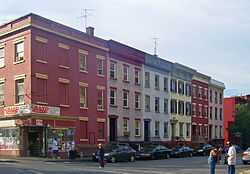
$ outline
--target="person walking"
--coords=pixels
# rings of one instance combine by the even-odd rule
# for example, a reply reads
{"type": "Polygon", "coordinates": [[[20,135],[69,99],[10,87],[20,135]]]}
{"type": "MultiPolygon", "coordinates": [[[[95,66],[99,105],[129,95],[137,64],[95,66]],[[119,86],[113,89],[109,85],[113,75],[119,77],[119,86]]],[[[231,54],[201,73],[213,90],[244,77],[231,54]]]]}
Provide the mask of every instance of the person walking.
{"type": "Polygon", "coordinates": [[[54,138],[52,141],[52,148],[53,158],[57,159],[58,157],[58,149],[59,151],[58,147],[58,143],[57,138],[54,138]]]}
{"type": "Polygon", "coordinates": [[[217,148],[213,148],[210,152],[209,159],[208,157],[208,162],[210,170],[210,174],[215,174],[216,165],[218,158],[218,153],[217,148]]]}
{"type": "Polygon", "coordinates": [[[99,168],[104,168],[104,152],[105,154],[104,149],[101,143],[99,144],[98,145],[97,153],[99,164],[99,168]]]}
{"type": "Polygon", "coordinates": [[[233,146],[231,142],[228,141],[226,144],[229,148],[227,154],[228,171],[228,174],[235,174],[236,157],[236,150],[234,146],[233,146]]]}

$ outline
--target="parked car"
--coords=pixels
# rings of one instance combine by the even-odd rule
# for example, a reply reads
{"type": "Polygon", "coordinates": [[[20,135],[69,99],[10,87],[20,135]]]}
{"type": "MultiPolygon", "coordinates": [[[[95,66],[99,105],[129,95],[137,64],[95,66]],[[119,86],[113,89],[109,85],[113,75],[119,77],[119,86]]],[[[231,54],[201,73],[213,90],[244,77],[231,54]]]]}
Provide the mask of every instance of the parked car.
{"type": "MultiPolygon", "coordinates": [[[[111,162],[114,163],[120,161],[131,161],[131,162],[135,161],[136,151],[129,146],[130,145],[124,144],[108,144],[104,146],[104,152],[105,150],[104,158],[107,162],[111,162]]],[[[95,161],[97,161],[98,157],[96,153],[93,153],[92,158],[95,161]]]]}
{"type": "Polygon", "coordinates": [[[242,160],[243,164],[246,164],[250,162],[250,146],[247,150],[242,153],[242,160]]]}
{"type": "Polygon", "coordinates": [[[198,148],[194,150],[194,155],[199,156],[204,156],[209,155],[210,151],[214,148],[213,146],[209,144],[204,144],[206,145],[203,145],[198,148]]]}
{"type": "Polygon", "coordinates": [[[171,154],[171,157],[192,157],[193,155],[194,150],[191,148],[187,146],[182,146],[184,147],[176,148],[174,149],[171,154]]]}
{"type": "Polygon", "coordinates": [[[170,156],[172,152],[172,150],[162,145],[149,145],[144,147],[143,148],[143,149],[136,153],[136,158],[139,159],[168,159],[170,156]]]}

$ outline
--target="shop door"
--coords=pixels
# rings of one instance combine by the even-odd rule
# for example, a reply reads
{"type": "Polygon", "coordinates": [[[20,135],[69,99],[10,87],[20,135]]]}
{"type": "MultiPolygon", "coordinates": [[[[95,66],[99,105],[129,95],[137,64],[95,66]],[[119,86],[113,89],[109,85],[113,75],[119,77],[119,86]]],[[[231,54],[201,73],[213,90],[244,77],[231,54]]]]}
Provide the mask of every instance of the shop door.
{"type": "Polygon", "coordinates": [[[42,152],[44,147],[44,131],[43,127],[28,127],[28,144],[29,156],[33,156],[37,157],[42,156],[42,152]]]}
{"type": "Polygon", "coordinates": [[[117,119],[115,118],[110,118],[110,127],[109,125],[110,129],[109,131],[110,135],[109,138],[110,136],[110,142],[112,142],[116,141],[117,133],[117,119]]]}
{"type": "Polygon", "coordinates": [[[148,142],[149,140],[150,142],[150,121],[148,120],[144,120],[144,141],[148,142]]]}

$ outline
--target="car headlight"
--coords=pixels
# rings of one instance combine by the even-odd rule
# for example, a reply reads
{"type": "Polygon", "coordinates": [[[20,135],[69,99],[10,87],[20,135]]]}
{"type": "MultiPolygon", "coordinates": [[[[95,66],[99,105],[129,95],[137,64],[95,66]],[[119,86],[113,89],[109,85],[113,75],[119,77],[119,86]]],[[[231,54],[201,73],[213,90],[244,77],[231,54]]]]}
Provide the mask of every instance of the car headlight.
{"type": "Polygon", "coordinates": [[[104,156],[106,156],[106,157],[111,155],[109,154],[111,153],[105,153],[104,156]]]}

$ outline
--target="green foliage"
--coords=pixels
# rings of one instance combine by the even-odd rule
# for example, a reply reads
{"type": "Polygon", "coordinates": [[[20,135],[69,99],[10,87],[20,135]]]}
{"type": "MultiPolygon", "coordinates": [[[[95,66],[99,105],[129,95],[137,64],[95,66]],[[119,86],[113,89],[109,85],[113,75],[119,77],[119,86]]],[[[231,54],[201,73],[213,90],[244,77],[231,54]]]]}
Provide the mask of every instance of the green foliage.
{"type": "Polygon", "coordinates": [[[250,106],[249,104],[247,105],[237,105],[236,108],[236,115],[235,122],[231,125],[229,129],[230,133],[235,134],[236,134],[240,133],[241,137],[241,140],[242,144],[249,146],[250,146],[250,106]]]}

